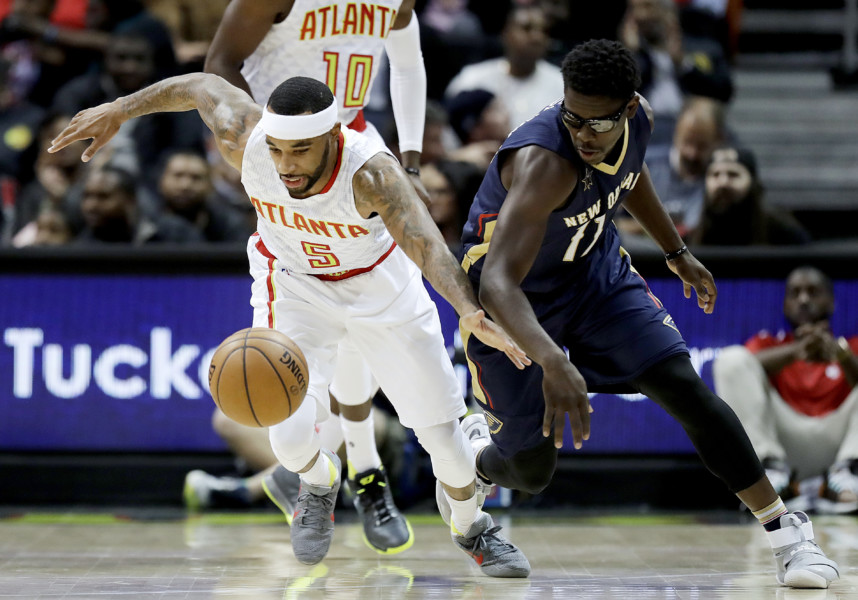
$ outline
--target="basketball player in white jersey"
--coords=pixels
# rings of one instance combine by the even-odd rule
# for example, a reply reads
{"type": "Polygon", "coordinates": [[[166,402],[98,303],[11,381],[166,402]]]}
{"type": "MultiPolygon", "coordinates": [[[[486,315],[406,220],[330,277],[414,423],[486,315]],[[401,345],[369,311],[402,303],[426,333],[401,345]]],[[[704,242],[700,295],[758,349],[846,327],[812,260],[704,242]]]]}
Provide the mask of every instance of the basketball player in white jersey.
{"type": "MultiPolygon", "coordinates": [[[[302,0],[231,0],[206,57],[205,71],[217,74],[250,94],[258,104],[264,105],[275,87],[290,76],[307,76],[325,82],[337,98],[339,122],[383,142],[375,127],[364,119],[363,112],[385,50],[391,66],[390,90],[404,166],[423,201],[429,200],[419,177],[426,99],[426,79],[413,0],[376,0],[371,2],[302,0]]],[[[325,445],[336,451],[345,436],[350,488],[355,495],[355,505],[363,521],[366,542],[381,553],[389,554],[409,548],[414,538],[407,520],[396,508],[375,443],[372,400],[378,388],[360,354],[348,342],[340,348],[331,391],[335,399],[332,418],[320,426],[325,445]]],[[[242,482],[213,478],[198,471],[189,473],[184,496],[194,504],[207,495],[218,497],[217,489],[232,489],[241,482],[250,494],[259,494],[262,487],[290,520],[297,483],[287,473],[273,466],[242,482]]],[[[216,412],[214,418],[215,428],[241,456],[252,462],[263,452],[262,432],[235,424],[216,412]]]]}
{"type": "Polygon", "coordinates": [[[270,443],[279,461],[290,471],[301,473],[301,488],[291,527],[291,542],[298,561],[315,565],[326,556],[333,536],[333,512],[341,477],[338,457],[321,446],[314,424],[327,418],[330,403],[328,391],[338,344],[347,337],[360,350],[406,427],[411,427],[428,454],[451,508],[451,538],[490,577],[527,577],[531,567],[521,551],[499,535],[499,529],[477,503],[473,450],[457,423],[466,408],[443,341],[437,310],[423,285],[421,273],[460,315],[460,327],[502,351],[521,369],[531,362],[502,329],[486,318],[465,275],[398,162],[384,148],[363,135],[340,126],[333,94],[323,82],[295,76],[276,87],[264,109],[238,88],[211,74],[195,73],[163,80],[136,93],[79,113],[53,142],[52,153],[79,139],[94,139],[81,158],[88,161],[130,118],[161,111],[197,110],[212,132],[224,159],[242,172],[242,183],[258,214],[259,231],[247,244],[252,283],[253,325],[273,327],[289,336],[302,348],[310,368],[307,397],[293,415],[269,429],[270,443]]]}

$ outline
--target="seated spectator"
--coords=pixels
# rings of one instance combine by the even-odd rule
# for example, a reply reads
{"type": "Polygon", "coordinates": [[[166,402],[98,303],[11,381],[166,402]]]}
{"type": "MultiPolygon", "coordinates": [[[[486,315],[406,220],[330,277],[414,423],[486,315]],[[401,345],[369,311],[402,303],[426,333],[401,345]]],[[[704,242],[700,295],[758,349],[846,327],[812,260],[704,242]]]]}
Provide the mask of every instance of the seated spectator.
{"type": "MultiPolygon", "coordinates": [[[[79,111],[133,93],[174,70],[175,64],[171,59],[170,39],[165,27],[149,18],[137,16],[119,27],[105,56],[103,70],[92,72],[72,80],[58,91],[54,105],[55,112],[74,115],[79,111]]],[[[204,125],[194,111],[147,115],[125,124],[104,150],[103,159],[140,177],[144,185],[155,188],[151,166],[157,165],[162,154],[174,148],[189,148],[204,152],[204,125]]]]}
{"type": "Polygon", "coordinates": [[[86,142],[77,142],[54,153],[47,153],[53,139],[68,125],[71,117],[61,114],[50,114],[45,119],[39,131],[38,140],[39,151],[35,163],[35,178],[20,191],[15,212],[15,234],[28,227],[34,228],[36,219],[45,205],[51,205],[65,213],[67,222],[74,232],[81,227],[78,211],[71,208],[79,206],[82,189],[82,174],[87,165],[81,161],[81,156],[86,146],[86,142]]]}
{"type": "Polygon", "coordinates": [[[481,19],[470,11],[466,0],[428,0],[419,15],[420,36],[422,50],[428,65],[431,58],[431,68],[427,68],[427,97],[439,100],[443,98],[444,92],[452,78],[466,65],[478,62],[486,57],[485,50],[488,41],[481,24],[481,19]]]}
{"type": "Polygon", "coordinates": [[[214,194],[210,165],[202,155],[192,151],[176,150],[165,159],[158,186],[161,202],[165,211],[183,219],[200,232],[207,242],[245,242],[255,229],[249,227],[242,213],[214,194]]]}
{"type": "MultiPolygon", "coordinates": [[[[727,134],[723,106],[720,102],[707,98],[695,97],[688,100],[679,116],[673,136],[672,144],[668,147],[651,146],[646,158],[654,188],[683,239],[692,231],[699,226],[703,211],[706,170],[714,150],[724,143],[727,134]]],[[[625,237],[637,236],[643,238],[643,229],[624,211],[620,211],[616,224],[625,237]]],[[[659,126],[657,119],[654,127],[659,126]]]]}
{"type": "Polygon", "coordinates": [[[450,125],[457,136],[461,146],[449,152],[450,158],[470,162],[485,172],[495,153],[511,131],[510,116],[505,104],[494,93],[480,89],[464,90],[447,100],[447,106],[450,125]]]}
{"type": "Polygon", "coordinates": [[[824,476],[817,508],[834,512],[853,512],[858,510],[858,381],[858,336],[838,337],[830,330],[829,321],[835,308],[833,287],[829,278],[815,267],[798,267],[787,277],[783,311],[792,331],[780,331],[774,336],[763,330],[741,346],[723,348],[712,366],[716,391],[733,409],[743,424],[772,484],[785,501],[792,499],[798,504],[799,481],[815,476],[824,476]]]}
{"type": "Polygon", "coordinates": [[[40,209],[34,220],[27,224],[12,240],[12,246],[17,248],[29,246],[59,246],[67,244],[73,239],[72,229],[65,212],[60,208],[47,201],[40,209]]]}
{"type": "Polygon", "coordinates": [[[444,96],[448,99],[465,90],[483,89],[492,93],[503,101],[510,114],[510,121],[513,128],[530,118],[546,106],[558,100],[562,94],[563,82],[560,69],[545,60],[549,44],[547,33],[548,22],[545,13],[539,6],[514,8],[510,13],[502,35],[504,56],[465,66],[450,83],[444,96]]]}
{"type": "Polygon", "coordinates": [[[421,178],[431,199],[429,212],[452,252],[457,253],[461,247],[462,232],[472,200],[482,180],[484,172],[470,163],[450,160],[441,160],[435,163],[424,165],[421,171],[421,178]]]}
{"type": "Polygon", "coordinates": [[[723,148],[714,152],[706,173],[704,208],[701,225],[687,236],[689,243],[704,245],[779,245],[802,244],[811,241],[810,235],[791,214],[765,205],[763,187],[758,177],[755,157],[749,149],[723,148]]]}
{"type": "Polygon", "coordinates": [[[18,66],[15,78],[19,93],[23,92],[29,101],[43,107],[49,106],[58,87],[74,77],[83,73],[99,59],[107,44],[108,36],[103,32],[86,32],[80,28],[80,24],[56,19],[57,9],[68,9],[61,0],[12,0],[9,12],[0,24],[0,44],[9,55],[15,55],[18,66]]]}
{"type": "Polygon", "coordinates": [[[228,3],[228,0],[144,0],[148,11],[165,24],[170,31],[178,62],[183,69],[189,71],[202,71],[206,54],[228,3]]]}
{"type": "Polygon", "coordinates": [[[25,97],[18,93],[12,80],[13,63],[0,52],[0,179],[9,181],[9,185],[19,188],[33,178],[33,164],[37,151],[37,129],[45,114],[43,109],[27,101],[25,97]]]}
{"type": "Polygon", "coordinates": [[[160,242],[184,243],[204,241],[201,234],[183,219],[167,214],[154,218],[146,217],[138,207],[134,177],[128,172],[116,167],[108,165],[88,172],[85,180],[81,208],[85,224],[83,229],[75,238],[74,242],[78,244],[109,243],[124,243],[137,246],[160,242]]]}
{"type": "Polygon", "coordinates": [[[635,53],[641,70],[642,80],[641,93],[648,99],[657,118],[676,117],[681,109],[684,97],[691,95],[710,97],[725,103],[731,99],[733,89],[729,66],[722,46],[711,38],[687,35],[681,28],[677,4],[671,0],[629,0],[627,11],[620,29],[620,40],[635,53]]]}

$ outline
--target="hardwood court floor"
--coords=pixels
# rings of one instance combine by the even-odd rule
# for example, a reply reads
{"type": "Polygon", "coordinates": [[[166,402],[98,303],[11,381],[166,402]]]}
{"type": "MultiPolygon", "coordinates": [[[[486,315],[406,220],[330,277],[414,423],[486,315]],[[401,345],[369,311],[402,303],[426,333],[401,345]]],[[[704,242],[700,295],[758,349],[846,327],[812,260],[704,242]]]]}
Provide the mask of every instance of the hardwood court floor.
{"type": "Polygon", "coordinates": [[[842,568],[842,579],[826,590],[788,590],[775,584],[773,560],[760,526],[731,517],[717,519],[711,515],[608,515],[500,517],[506,532],[527,554],[534,570],[526,581],[485,578],[451,542],[439,517],[409,514],[417,540],[412,548],[396,556],[379,556],[364,545],[359,525],[348,514],[339,516],[334,541],[328,557],[318,566],[300,565],[292,555],[287,528],[281,517],[268,513],[226,513],[187,517],[183,514],[134,513],[30,512],[16,513],[4,510],[0,512],[0,599],[164,600],[240,599],[244,600],[393,599],[543,600],[570,599],[795,600],[858,599],[858,521],[853,517],[815,517],[817,539],[842,568]]]}

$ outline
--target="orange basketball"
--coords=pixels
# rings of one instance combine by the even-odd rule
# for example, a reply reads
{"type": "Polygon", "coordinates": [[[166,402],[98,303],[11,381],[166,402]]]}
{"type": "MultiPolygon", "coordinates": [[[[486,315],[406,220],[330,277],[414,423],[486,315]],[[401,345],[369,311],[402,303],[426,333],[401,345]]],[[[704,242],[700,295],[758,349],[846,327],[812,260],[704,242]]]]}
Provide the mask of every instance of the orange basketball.
{"type": "Polygon", "coordinates": [[[295,342],[283,333],[270,328],[246,328],[233,334],[223,341],[214,353],[209,370],[209,387],[214,400],[224,414],[240,424],[257,427],[265,427],[277,424],[289,417],[299,407],[305,396],[309,379],[309,373],[306,358],[295,342]]]}

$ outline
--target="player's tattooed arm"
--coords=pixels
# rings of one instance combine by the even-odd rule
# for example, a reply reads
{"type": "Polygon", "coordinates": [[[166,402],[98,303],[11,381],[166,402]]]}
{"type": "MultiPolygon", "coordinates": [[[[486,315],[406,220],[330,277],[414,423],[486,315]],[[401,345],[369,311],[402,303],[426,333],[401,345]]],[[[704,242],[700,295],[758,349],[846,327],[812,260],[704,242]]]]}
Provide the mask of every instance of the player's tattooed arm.
{"type": "Polygon", "coordinates": [[[356,208],[364,218],[379,215],[393,238],[411,260],[415,262],[434,289],[450,303],[460,316],[460,327],[473,333],[483,342],[504,352],[519,369],[531,363],[524,352],[501,327],[487,318],[481,308],[464,271],[448,248],[440,232],[399,164],[391,156],[379,154],[368,161],[354,176],[353,185],[356,208]]]}
{"type": "Polygon", "coordinates": [[[261,116],[261,107],[255,104],[249,95],[217,76],[203,73],[194,73],[163,80],[127,96],[121,97],[114,101],[79,112],[62,132],[55,138],[49,151],[54,152],[75,141],[89,139],[93,140],[81,158],[86,162],[114,136],[124,122],[143,115],[160,112],[179,112],[196,109],[213,134],[219,149],[227,161],[236,168],[240,170],[244,149],[249,135],[261,116]]]}
{"type": "Polygon", "coordinates": [[[464,272],[447,246],[439,230],[402,169],[391,156],[380,154],[372,158],[356,174],[353,181],[356,206],[361,216],[379,215],[396,242],[409,257],[416,263],[432,286],[447,299],[460,314],[478,309],[478,304],[464,272]]]}

